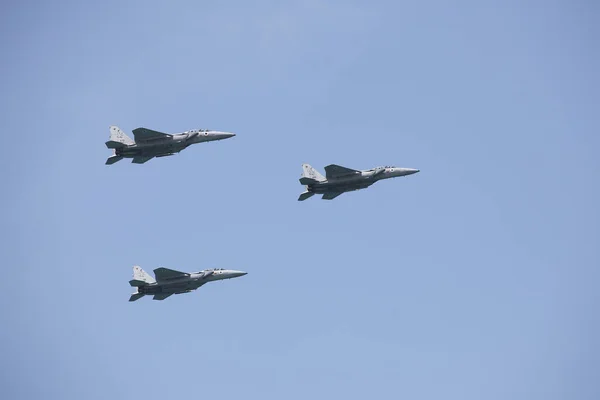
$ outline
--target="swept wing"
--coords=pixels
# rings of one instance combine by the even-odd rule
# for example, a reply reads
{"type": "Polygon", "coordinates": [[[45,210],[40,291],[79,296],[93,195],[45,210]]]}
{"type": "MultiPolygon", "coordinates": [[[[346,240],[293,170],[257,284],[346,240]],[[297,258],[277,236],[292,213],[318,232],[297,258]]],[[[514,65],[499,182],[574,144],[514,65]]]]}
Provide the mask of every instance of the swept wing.
{"type": "Polygon", "coordinates": [[[189,277],[190,275],[189,273],[178,271],[162,267],[153,270],[154,273],[157,281],[163,281],[173,279],[181,278],[185,277],[189,277]]]}
{"type": "Polygon", "coordinates": [[[133,131],[135,142],[143,142],[172,137],[172,135],[156,131],[151,130],[146,128],[141,127],[134,130],[133,131]]]}
{"type": "Polygon", "coordinates": [[[360,171],[348,168],[333,164],[332,164],[325,167],[326,177],[328,180],[353,175],[360,174],[360,171]]]}

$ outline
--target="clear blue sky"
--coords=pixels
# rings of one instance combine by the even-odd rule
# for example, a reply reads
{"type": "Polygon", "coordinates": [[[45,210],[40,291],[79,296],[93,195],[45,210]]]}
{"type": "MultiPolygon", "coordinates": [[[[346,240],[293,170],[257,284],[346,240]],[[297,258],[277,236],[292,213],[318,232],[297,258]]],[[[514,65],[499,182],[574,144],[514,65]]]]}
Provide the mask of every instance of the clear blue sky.
{"type": "Polygon", "coordinates": [[[218,399],[600,399],[600,211],[599,6],[592,1],[410,1],[202,2],[198,1],[7,2],[0,5],[2,156],[2,294],[0,302],[0,386],[3,399],[135,399],[195,398],[218,399]],[[170,133],[206,127],[238,133],[234,139],[190,148],[176,156],[134,166],[125,160],[110,167],[103,164],[111,152],[104,147],[112,123],[128,132],[141,126],[170,133]],[[330,162],[359,169],[388,164],[421,169],[418,175],[379,183],[368,190],[346,194],[329,203],[315,198],[299,203],[301,164],[307,162],[320,170],[330,162]],[[129,304],[131,267],[136,263],[149,271],[159,266],[189,271],[218,267],[249,271],[243,278],[208,285],[193,293],[158,302],[146,298],[129,304]]]}

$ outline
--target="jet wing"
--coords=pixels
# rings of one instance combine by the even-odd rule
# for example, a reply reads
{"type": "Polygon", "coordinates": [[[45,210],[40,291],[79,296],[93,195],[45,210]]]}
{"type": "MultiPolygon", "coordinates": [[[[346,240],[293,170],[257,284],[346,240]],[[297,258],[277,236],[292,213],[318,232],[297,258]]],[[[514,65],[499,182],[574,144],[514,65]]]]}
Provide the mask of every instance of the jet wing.
{"type": "Polygon", "coordinates": [[[134,135],[135,142],[142,142],[160,139],[164,139],[172,136],[172,135],[140,127],[132,131],[134,135]]]}
{"type": "Polygon", "coordinates": [[[137,156],[132,159],[132,163],[141,164],[142,164],[148,161],[154,157],[152,156],[137,156]]]}
{"type": "Polygon", "coordinates": [[[323,200],[331,200],[337,197],[343,193],[344,192],[326,192],[322,197],[323,200]]]}
{"type": "Polygon", "coordinates": [[[355,175],[360,173],[360,171],[348,168],[333,164],[332,164],[325,167],[326,177],[328,179],[337,178],[345,176],[355,175]]]}
{"type": "Polygon", "coordinates": [[[173,294],[174,293],[160,293],[153,296],[153,300],[163,300],[167,298],[173,294]]]}
{"type": "Polygon", "coordinates": [[[166,268],[162,267],[155,269],[154,270],[155,277],[157,281],[161,281],[179,278],[185,277],[189,277],[190,275],[191,274],[187,273],[166,268]]]}

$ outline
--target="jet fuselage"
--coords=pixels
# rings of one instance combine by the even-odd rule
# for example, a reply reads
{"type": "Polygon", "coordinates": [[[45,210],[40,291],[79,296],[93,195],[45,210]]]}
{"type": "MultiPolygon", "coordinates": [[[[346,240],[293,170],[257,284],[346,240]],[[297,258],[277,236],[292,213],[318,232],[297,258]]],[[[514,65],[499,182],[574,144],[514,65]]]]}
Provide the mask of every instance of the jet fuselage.
{"type": "Polygon", "coordinates": [[[140,156],[150,157],[151,156],[158,157],[175,154],[192,144],[221,140],[235,136],[235,134],[225,132],[204,130],[199,129],[179,134],[176,134],[147,141],[123,146],[115,149],[115,155],[121,157],[130,158],[140,156]]]}
{"type": "Polygon", "coordinates": [[[390,167],[378,167],[370,170],[360,171],[360,174],[341,177],[326,180],[307,185],[307,190],[312,193],[323,194],[330,192],[345,192],[363,189],[368,187],[380,180],[409,175],[419,172],[418,169],[390,167]]]}
{"type": "Polygon", "coordinates": [[[180,277],[156,282],[141,286],[138,287],[138,293],[148,295],[152,295],[160,293],[165,294],[169,293],[174,294],[186,293],[197,289],[206,283],[213,281],[229,279],[246,275],[246,272],[232,270],[218,269],[206,270],[195,273],[191,273],[189,277],[180,277]]]}

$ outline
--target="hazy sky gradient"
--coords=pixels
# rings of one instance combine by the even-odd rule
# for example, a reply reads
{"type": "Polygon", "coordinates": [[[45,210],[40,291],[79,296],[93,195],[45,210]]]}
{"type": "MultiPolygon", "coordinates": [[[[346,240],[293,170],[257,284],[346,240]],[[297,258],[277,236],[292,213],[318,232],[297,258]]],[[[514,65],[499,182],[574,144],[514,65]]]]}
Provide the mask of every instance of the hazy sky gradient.
{"type": "Polygon", "coordinates": [[[0,100],[4,139],[2,215],[3,293],[0,302],[0,397],[8,399],[163,399],[167,398],[246,399],[595,399],[600,398],[600,290],[600,180],[599,7],[592,1],[329,1],[284,2],[110,1],[102,2],[4,2],[0,8],[0,100]],[[114,123],[127,132],[141,126],[170,133],[203,127],[237,133],[235,139],[193,146],[178,155],[132,166],[127,160],[105,167],[110,151],[103,146],[114,123]],[[360,169],[388,164],[421,169],[419,174],[379,183],[367,190],[345,194],[328,203],[315,197],[299,203],[301,164],[306,161],[321,171],[329,162],[360,169]],[[157,302],[147,298],[129,304],[131,267],[135,263],[150,271],[158,265],[190,272],[212,267],[241,269],[250,273],[238,279],[206,285],[196,292],[157,302]]]}

